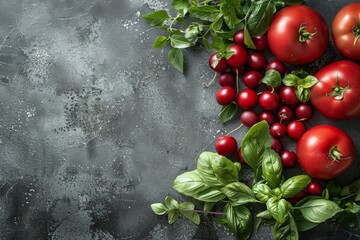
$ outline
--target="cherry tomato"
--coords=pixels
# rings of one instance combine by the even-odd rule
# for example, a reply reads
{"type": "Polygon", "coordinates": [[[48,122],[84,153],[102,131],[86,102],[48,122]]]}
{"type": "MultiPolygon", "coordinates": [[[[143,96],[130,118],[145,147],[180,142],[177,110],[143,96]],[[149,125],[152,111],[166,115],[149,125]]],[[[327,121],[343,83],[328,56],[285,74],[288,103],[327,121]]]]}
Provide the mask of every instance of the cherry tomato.
{"type": "Polygon", "coordinates": [[[275,110],[279,107],[280,101],[279,95],[276,93],[265,90],[265,91],[262,92],[259,97],[259,105],[265,110],[275,110]]]}
{"type": "Polygon", "coordinates": [[[354,62],[347,60],[342,60],[331,63],[319,70],[314,76],[320,81],[314,85],[311,89],[310,99],[315,108],[321,113],[327,117],[333,119],[341,120],[354,118],[360,115],[360,83],[359,79],[360,73],[360,65],[354,62]]]}
{"type": "Polygon", "coordinates": [[[218,81],[221,86],[227,86],[234,87],[236,84],[236,77],[233,73],[227,72],[225,73],[223,73],[219,75],[218,81]]]}
{"type": "Polygon", "coordinates": [[[323,55],[327,48],[329,40],[329,35],[327,26],[325,21],[321,15],[310,7],[303,5],[294,5],[283,8],[275,15],[267,33],[268,37],[268,43],[271,50],[275,57],[283,62],[295,65],[299,65],[312,62],[323,55]]]}
{"type": "Polygon", "coordinates": [[[313,108],[310,104],[306,103],[299,103],[295,108],[295,114],[297,118],[298,119],[303,121],[308,120],[312,118],[314,112],[313,108]]]}
{"type": "Polygon", "coordinates": [[[247,165],[247,164],[242,155],[242,153],[241,146],[238,150],[237,154],[238,160],[239,160],[241,164],[243,164],[247,165]]]}
{"type": "Polygon", "coordinates": [[[255,52],[249,55],[248,63],[248,66],[252,69],[257,70],[261,70],[265,69],[267,65],[267,61],[265,57],[262,53],[259,52],[255,52]]]}
{"type": "Polygon", "coordinates": [[[291,139],[295,140],[299,140],[304,133],[306,132],[306,128],[303,122],[295,120],[291,122],[287,125],[287,134],[291,139]]]}
{"type": "Polygon", "coordinates": [[[323,188],[321,184],[317,182],[310,182],[307,187],[308,193],[311,195],[317,196],[321,196],[322,192],[323,192],[323,188]]]}
{"type": "Polygon", "coordinates": [[[229,67],[229,66],[225,58],[221,58],[219,59],[216,55],[216,53],[215,53],[211,55],[208,61],[210,68],[216,72],[222,73],[226,72],[229,67]]]}
{"type": "Polygon", "coordinates": [[[250,127],[259,121],[258,117],[255,112],[250,110],[245,110],[247,111],[243,111],[240,116],[240,121],[241,119],[242,124],[248,127],[250,127]]]}
{"type": "Polygon", "coordinates": [[[258,98],[257,94],[254,90],[250,89],[244,89],[240,91],[237,97],[237,102],[240,107],[245,110],[250,109],[256,106],[257,104],[258,98]]]}
{"type": "Polygon", "coordinates": [[[283,148],[283,144],[282,143],[279,139],[273,138],[271,138],[271,148],[276,152],[279,154],[280,154],[283,148]]]}
{"type": "Polygon", "coordinates": [[[290,150],[285,150],[281,152],[280,157],[282,164],[283,167],[286,168],[294,168],[296,166],[297,160],[297,154],[290,150]]]}
{"type": "Polygon", "coordinates": [[[226,59],[227,62],[232,68],[237,69],[244,65],[247,61],[248,59],[248,55],[246,51],[242,46],[233,44],[235,45],[228,46],[228,51],[232,51],[233,53],[230,57],[226,59]]]}
{"type": "Polygon", "coordinates": [[[275,119],[275,117],[271,112],[267,111],[263,111],[265,112],[261,112],[259,115],[259,121],[265,120],[268,124],[270,127],[273,123],[274,125],[275,119]]]}
{"type": "Polygon", "coordinates": [[[285,125],[281,123],[277,122],[273,124],[270,127],[270,133],[272,137],[277,138],[281,138],[285,136],[286,134],[287,129],[285,125]]]}
{"type": "Polygon", "coordinates": [[[231,136],[226,136],[226,135],[224,136],[220,136],[217,140],[215,144],[215,148],[218,154],[224,156],[229,156],[237,152],[237,142],[235,138],[231,136]]]}
{"type": "Polygon", "coordinates": [[[288,106],[284,105],[285,106],[280,107],[278,111],[277,112],[277,117],[280,121],[281,122],[285,122],[290,121],[293,117],[293,113],[292,109],[288,106]]]}
{"type": "Polygon", "coordinates": [[[252,38],[252,40],[255,46],[257,51],[265,51],[267,49],[268,45],[267,41],[267,37],[264,33],[263,35],[260,35],[252,38]]]}
{"type": "Polygon", "coordinates": [[[236,91],[234,88],[227,86],[226,86],[219,89],[216,94],[216,98],[217,102],[221,105],[227,105],[233,102],[236,96],[236,91]]]}
{"type": "Polygon", "coordinates": [[[295,88],[290,86],[286,86],[282,87],[279,93],[281,100],[287,105],[293,105],[299,102],[299,101],[297,97],[295,92],[295,88]]]}
{"type": "Polygon", "coordinates": [[[356,150],[354,143],[348,134],[342,130],[334,126],[328,125],[318,125],[306,131],[297,143],[297,148],[298,162],[305,172],[312,178],[322,180],[328,180],[336,178],[345,172],[352,164],[355,160],[356,150]]]}
{"type": "Polygon", "coordinates": [[[266,71],[272,69],[277,70],[282,76],[286,74],[287,72],[287,68],[280,60],[276,59],[275,59],[271,61],[267,64],[266,71]]]}
{"type": "Polygon", "coordinates": [[[253,89],[257,87],[261,84],[262,77],[261,73],[255,70],[251,70],[246,72],[245,73],[243,77],[243,82],[246,87],[253,89]]]}
{"type": "Polygon", "coordinates": [[[295,204],[309,195],[307,188],[304,189],[294,196],[294,197],[287,199],[291,204],[295,205],[295,204]]]}
{"type": "Polygon", "coordinates": [[[236,32],[235,33],[233,37],[233,42],[238,45],[245,46],[244,39],[244,30],[240,30],[236,32]]]}
{"type": "Polygon", "coordinates": [[[342,55],[350,59],[355,60],[360,60],[360,43],[359,39],[360,35],[360,2],[355,2],[345,6],[338,12],[333,20],[331,28],[332,36],[336,47],[342,55]]]}

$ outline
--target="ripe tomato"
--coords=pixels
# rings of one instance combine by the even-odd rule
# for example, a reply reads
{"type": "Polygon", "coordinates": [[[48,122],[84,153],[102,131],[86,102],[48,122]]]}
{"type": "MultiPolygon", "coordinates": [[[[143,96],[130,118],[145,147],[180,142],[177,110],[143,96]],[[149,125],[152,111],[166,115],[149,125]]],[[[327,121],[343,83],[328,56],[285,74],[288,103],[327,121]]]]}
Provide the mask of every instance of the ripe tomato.
{"type": "Polygon", "coordinates": [[[341,60],[328,65],[319,70],[314,76],[320,81],[311,88],[311,94],[310,99],[316,109],[328,118],[341,120],[344,119],[350,119],[360,115],[360,83],[359,79],[360,73],[360,65],[354,62],[347,60],[341,60]]]}
{"type": "Polygon", "coordinates": [[[273,54],[280,60],[288,64],[299,65],[311,62],[321,57],[327,48],[329,40],[329,35],[327,26],[325,21],[319,13],[307,6],[303,5],[295,5],[286,7],[278,12],[275,16],[268,30],[268,44],[273,54]]]}
{"type": "Polygon", "coordinates": [[[298,161],[300,165],[307,174],[313,178],[321,180],[328,180],[333,179],[344,173],[352,164],[355,160],[356,150],[354,143],[348,134],[339,128],[329,125],[318,125],[305,132],[298,142],[296,152],[297,150],[298,161]]]}
{"type": "Polygon", "coordinates": [[[360,59],[360,40],[359,42],[360,34],[360,2],[355,2],[357,3],[352,3],[345,6],[338,12],[333,20],[331,28],[332,36],[336,47],[342,55],[350,59],[356,60],[360,59]]]}

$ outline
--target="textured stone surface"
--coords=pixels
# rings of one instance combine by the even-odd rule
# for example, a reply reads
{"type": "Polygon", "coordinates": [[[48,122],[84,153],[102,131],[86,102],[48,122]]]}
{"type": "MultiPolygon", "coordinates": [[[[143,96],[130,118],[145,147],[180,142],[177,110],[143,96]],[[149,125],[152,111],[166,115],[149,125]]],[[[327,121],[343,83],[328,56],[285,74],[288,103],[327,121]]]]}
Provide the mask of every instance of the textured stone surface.
{"type": "MultiPolygon", "coordinates": [[[[229,231],[205,217],[200,227],[181,219],[175,225],[168,225],[165,218],[154,215],[149,207],[151,203],[162,201],[167,194],[182,199],[171,187],[172,180],[179,174],[195,167],[195,159],[202,150],[213,150],[213,142],[217,136],[234,128],[239,124],[235,121],[223,127],[217,120],[219,108],[214,99],[215,86],[205,89],[203,83],[208,82],[213,76],[206,63],[210,53],[201,48],[185,51],[187,75],[183,75],[172,69],[167,60],[167,51],[151,49],[152,42],[161,31],[150,27],[141,19],[141,15],[160,8],[169,9],[170,0],[15,0],[0,2],[0,230],[0,239],[172,239],[233,239],[229,231]]],[[[360,235],[359,229],[350,230],[328,223],[305,235],[303,239],[358,239],[360,235]]],[[[329,23],[338,8],[351,1],[313,1],[305,1],[323,14],[329,23]]],[[[333,123],[347,130],[354,139],[359,151],[359,119],[350,121],[333,123]]],[[[252,235],[252,239],[270,239],[272,229],[264,227],[252,235]]],[[[333,52],[325,57],[318,65],[336,59],[337,55],[333,52]]],[[[309,126],[328,121],[317,114],[309,126]]],[[[359,168],[358,163],[344,181],[354,178],[359,168]]],[[[239,138],[246,132],[244,128],[237,132],[239,138]]]]}

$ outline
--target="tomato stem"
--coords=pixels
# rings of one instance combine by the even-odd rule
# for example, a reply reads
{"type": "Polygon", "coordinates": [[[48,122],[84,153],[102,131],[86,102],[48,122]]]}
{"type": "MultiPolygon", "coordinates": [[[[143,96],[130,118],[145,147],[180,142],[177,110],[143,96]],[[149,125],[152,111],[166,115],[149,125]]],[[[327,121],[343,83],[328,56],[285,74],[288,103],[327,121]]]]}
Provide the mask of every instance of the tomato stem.
{"type": "Polygon", "coordinates": [[[335,100],[342,100],[344,97],[344,93],[348,90],[350,89],[349,85],[345,87],[341,87],[339,84],[338,78],[338,74],[337,76],[335,86],[333,87],[332,88],[333,91],[330,93],[326,94],[326,96],[331,97],[335,100]]]}
{"type": "Polygon", "coordinates": [[[338,161],[343,159],[342,156],[343,154],[339,152],[337,148],[339,147],[336,145],[332,147],[329,152],[329,157],[331,157],[334,161],[338,161]]]}
{"type": "Polygon", "coordinates": [[[354,41],[353,46],[355,46],[360,37],[360,24],[358,20],[354,17],[353,18],[355,22],[355,24],[352,29],[352,33],[354,34],[354,41]]]}
{"type": "Polygon", "coordinates": [[[307,31],[305,26],[301,25],[298,32],[299,36],[298,38],[299,42],[305,42],[310,38],[316,34],[316,32],[312,33],[311,33],[307,31]]]}

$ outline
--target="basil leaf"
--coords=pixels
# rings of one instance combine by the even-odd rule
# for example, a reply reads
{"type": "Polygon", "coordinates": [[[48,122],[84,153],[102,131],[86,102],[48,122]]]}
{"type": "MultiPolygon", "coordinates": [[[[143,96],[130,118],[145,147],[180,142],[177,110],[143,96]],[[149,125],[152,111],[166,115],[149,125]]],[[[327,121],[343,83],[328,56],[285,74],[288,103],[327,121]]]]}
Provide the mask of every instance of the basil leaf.
{"type": "Polygon", "coordinates": [[[229,121],[235,117],[238,109],[238,105],[234,102],[227,105],[223,106],[219,114],[220,122],[224,124],[225,123],[229,121]]]}
{"type": "Polygon", "coordinates": [[[176,200],[169,196],[168,195],[165,199],[165,204],[167,208],[172,209],[177,209],[179,208],[179,204],[176,200]]]}
{"type": "Polygon", "coordinates": [[[224,212],[226,213],[225,217],[226,221],[226,225],[237,238],[241,240],[246,240],[250,237],[252,230],[252,217],[251,213],[247,207],[243,206],[232,206],[230,203],[226,204],[224,208],[224,212]]]}
{"type": "Polygon", "coordinates": [[[185,29],[185,38],[193,44],[195,44],[199,37],[203,29],[203,25],[196,23],[194,23],[190,25],[185,29]]]}
{"type": "Polygon", "coordinates": [[[171,209],[167,211],[168,217],[168,223],[171,224],[175,222],[176,222],[179,217],[180,214],[178,209],[171,209]]]}
{"type": "Polygon", "coordinates": [[[190,7],[191,6],[188,0],[172,0],[171,7],[173,9],[178,11],[184,16],[188,11],[188,10],[190,7]]]}
{"type": "Polygon", "coordinates": [[[295,93],[297,97],[299,100],[300,101],[304,103],[309,101],[310,99],[310,89],[306,88],[304,88],[301,86],[297,86],[295,89],[295,93]]]}
{"type": "Polygon", "coordinates": [[[265,184],[261,183],[258,183],[254,185],[252,189],[255,196],[258,199],[262,202],[265,203],[270,197],[274,196],[274,193],[270,187],[265,184]]]}
{"type": "Polygon", "coordinates": [[[168,210],[166,206],[164,204],[160,203],[153,203],[155,204],[151,204],[151,208],[155,214],[160,215],[164,215],[167,211],[168,210]]]}
{"type": "Polygon", "coordinates": [[[279,240],[283,239],[290,240],[297,240],[299,239],[299,235],[297,225],[292,215],[289,212],[287,220],[282,223],[276,222],[274,226],[273,232],[274,240],[279,240]]]}
{"type": "Polygon", "coordinates": [[[297,225],[298,231],[302,232],[307,231],[319,225],[318,223],[314,223],[307,220],[301,215],[303,214],[296,214],[295,216],[294,214],[294,219],[297,225]]]}
{"type": "Polygon", "coordinates": [[[282,193],[282,197],[287,198],[291,198],[295,196],[298,193],[307,187],[308,183],[310,183],[311,179],[309,176],[305,175],[298,175],[288,179],[281,185],[280,189],[282,193]]]}
{"type": "Polygon", "coordinates": [[[349,202],[344,205],[346,206],[345,211],[347,211],[353,213],[358,213],[360,210],[360,205],[359,205],[354,202],[349,202]]]}
{"type": "Polygon", "coordinates": [[[284,84],[284,85],[289,86],[295,86],[293,87],[297,86],[297,83],[299,79],[296,75],[292,74],[286,74],[282,80],[284,84]]]}
{"type": "Polygon", "coordinates": [[[183,71],[184,65],[183,67],[184,61],[184,57],[182,52],[181,49],[175,48],[171,48],[168,54],[168,58],[170,62],[176,69],[182,73],[183,73],[183,71]]]}
{"type": "Polygon", "coordinates": [[[239,20],[236,14],[236,7],[233,5],[227,2],[224,2],[220,7],[220,11],[222,12],[224,19],[225,22],[230,29],[234,29],[236,25],[240,23],[240,18],[239,20]]]}
{"type": "Polygon", "coordinates": [[[318,80],[315,76],[310,75],[306,76],[303,80],[302,87],[305,88],[310,88],[318,82],[318,80]]]}
{"type": "Polygon", "coordinates": [[[235,182],[227,185],[223,188],[221,190],[231,201],[233,206],[247,204],[245,203],[258,202],[253,193],[249,187],[245,184],[240,182],[235,182]]]}
{"type": "Polygon", "coordinates": [[[265,120],[260,122],[253,125],[248,131],[244,137],[242,141],[242,155],[247,164],[253,169],[256,170],[260,164],[261,158],[265,151],[271,147],[271,140],[270,135],[269,126],[265,120]]]}
{"type": "Polygon", "coordinates": [[[170,19],[170,17],[166,11],[164,10],[158,10],[151,13],[144,15],[143,17],[147,23],[151,26],[158,26],[162,25],[165,21],[170,19]]]}
{"type": "Polygon", "coordinates": [[[208,215],[208,211],[209,212],[213,209],[216,204],[216,202],[205,202],[203,208],[204,214],[205,216],[208,215]]]}
{"type": "Polygon", "coordinates": [[[303,79],[309,75],[310,74],[302,69],[299,70],[293,70],[291,73],[291,74],[296,75],[299,79],[303,79]]]}
{"type": "Polygon", "coordinates": [[[168,40],[169,39],[165,36],[158,36],[155,40],[152,46],[154,48],[162,48],[167,44],[168,40]]]}
{"type": "Polygon", "coordinates": [[[298,207],[297,207],[301,212],[304,218],[309,221],[315,223],[319,223],[323,222],[332,217],[337,213],[338,213],[344,210],[338,206],[339,205],[334,202],[329,200],[323,199],[311,199],[309,200],[304,202],[298,207]]]}
{"type": "Polygon", "coordinates": [[[219,31],[222,27],[224,20],[224,16],[223,14],[219,14],[216,20],[213,22],[211,24],[212,29],[216,31],[219,31]]]}
{"type": "Polygon", "coordinates": [[[190,196],[198,200],[206,202],[217,202],[227,197],[219,190],[206,184],[200,176],[197,170],[195,170],[190,172],[186,172],[180,175],[174,180],[173,184],[173,188],[177,191],[187,196],[190,196]]]}
{"type": "Polygon", "coordinates": [[[217,7],[213,6],[203,5],[205,6],[194,6],[189,8],[189,11],[192,15],[194,17],[204,21],[208,21],[212,22],[216,20],[220,13],[220,11],[217,7]]]}
{"type": "Polygon", "coordinates": [[[271,69],[267,71],[266,72],[262,80],[263,83],[274,88],[280,86],[282,81],[280,73],[277,70],[271,69]]]}
{"type": "Polygon", "coordinates": [[[202,38],[201,41],[202,44],[206,49],[211,50],[212,48],[212,47],[208,40],[204,38],[202,38]]]}
{"type": "Polygon", "coordinates": [[[259,212],[256,216],[256,217],[266,219],[273,219],[273,218],[269,210],[265,210],[261,212],[259,212]]]}
{"type": "Polygon", "coordinates": [[[211,186],[218,187],[224,186],[230,183],[235,182],[239,180],[238,171],[237,167],[235,166],[233,162],[225,157],[221,156],[216,153],[208,152],[202,152],[198,159],[197,168],[199,175],[203,180],[207,184],[211,186]]]}
{"type": "MultiPolygon", "coordinates": [[[[217,50],[219,52],[221,52],[225,50],[226,48],[226,46],[223,39],[220,35],[216,34],[214,34],[213,37],[213,48],[217,50]]],[[[220,57],[222,57],[221,55],[220,57]]]]}
{"type": "Polygon", "coordinates": [[[185,48],[189,47],[193,45],[185,36],[177,34],[172,34],[170,37],[170,44],[173,48],[177,48],[182,49],[180,48],[185,48]]]}
{"type": "Polygon", "coordinates": [[[357,214],[346,211],[344,211],[339,213],[335,216],[337,221],[351,228],[354,228],[359,227],[359,221],[357,215],[357,214]]]}
{"type": "Polygon", "coordinates": [[[334,180],[332,180],[327,183],[326,188],[328,189],[330,197],[335,197],[339,196],[341,191],[341,186],[334,180]]]}
{"type": "Polygon", "coordinates": [[[245,24],[244,31],[244,42],[247,47],[252,49],[256,49],[256,48],[255,44],[254,44],[250,34],[245,24]]]}
{"type": "Polygon", "coordinates": [[[276,11],[276,7],[273,1],[274,0],[264,0],[257,2],[253,2],[254,6],[254,7],[249,16],[247,19],[247,26],[251,36],[256,36],[264,34],[267,30],[270,25],[271,22],[276,11]]]}
{"type": "Polygon", "coordinates": [[[181,215],[182,215],[189,220],[196,224],[200,224],[200,218],[199,214],[193,211],[195,208],[194,204],[189,202],[184,202],[180,204],[179,211],[181,215]]]}
{"type": "Polygon", "coordinates": [[[284,199],[280,199],[280,200],[276,197],[272,197],[267,201],[266,206],[270,213],[276,221],[281,223],[286,220],[287,217],[289,212],[292,208],[292,205],[284,199]]]}
{"type": "Polygon", "coordinates": [[[280,158],[280,157],[273,149],[269,148],[267,149],[266,149],[262,157],[262,177],[264,178],[271,188],[275,188],[279,184],[282,179],[282,164],[280,158]]]}

